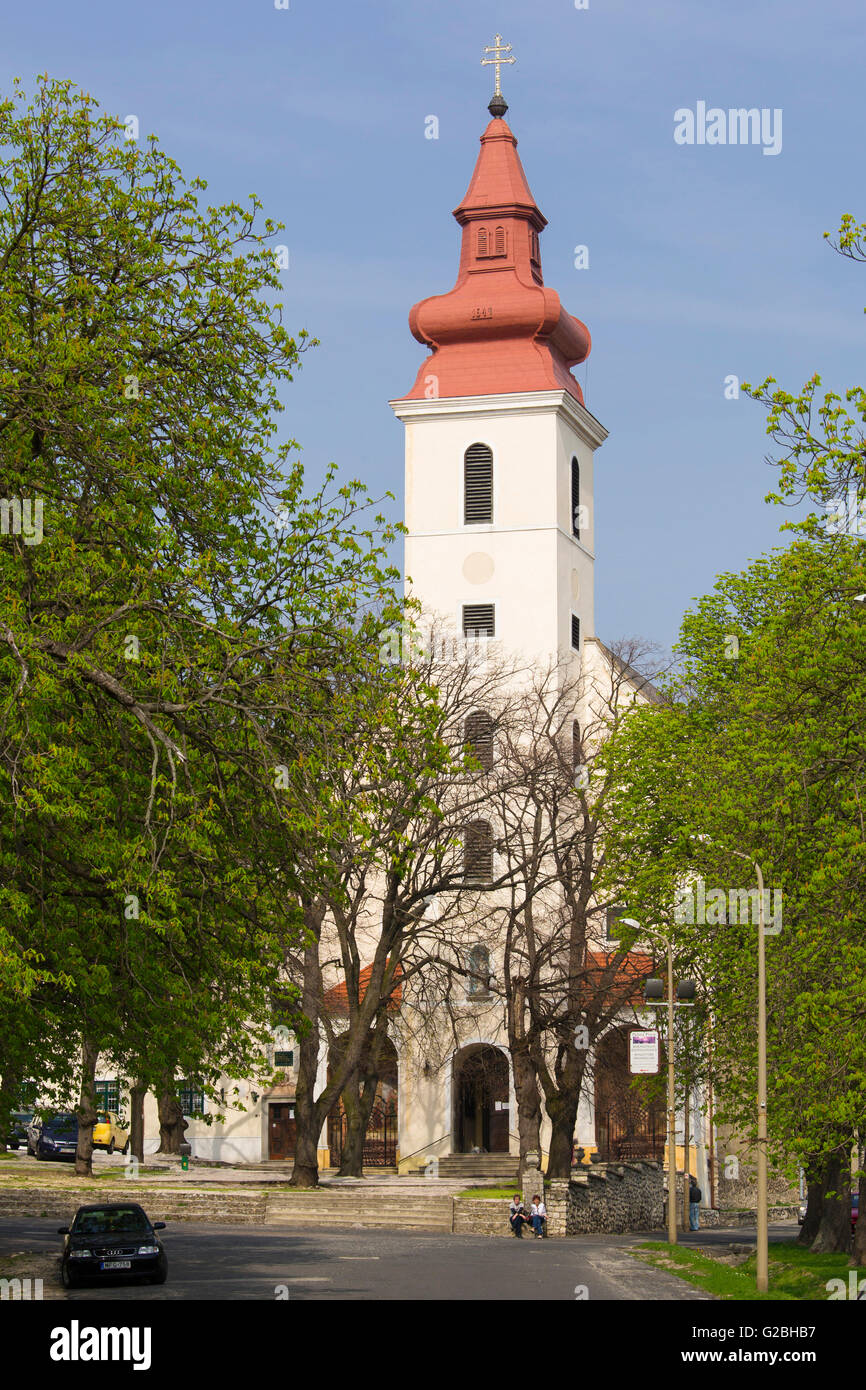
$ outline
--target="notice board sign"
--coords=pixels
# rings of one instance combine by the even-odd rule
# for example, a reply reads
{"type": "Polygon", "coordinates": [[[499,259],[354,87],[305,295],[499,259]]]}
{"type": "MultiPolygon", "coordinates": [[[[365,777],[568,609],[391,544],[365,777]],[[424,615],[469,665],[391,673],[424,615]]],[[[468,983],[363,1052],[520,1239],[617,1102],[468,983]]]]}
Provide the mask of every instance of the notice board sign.
{"type": "Polygon", "coordinates": [[[659,1032],[655,1028],[645,1030],[630,1030],[629,1037],[629,1068],[631,1074],[657,1074],[659,1070],[659,1032]]]}

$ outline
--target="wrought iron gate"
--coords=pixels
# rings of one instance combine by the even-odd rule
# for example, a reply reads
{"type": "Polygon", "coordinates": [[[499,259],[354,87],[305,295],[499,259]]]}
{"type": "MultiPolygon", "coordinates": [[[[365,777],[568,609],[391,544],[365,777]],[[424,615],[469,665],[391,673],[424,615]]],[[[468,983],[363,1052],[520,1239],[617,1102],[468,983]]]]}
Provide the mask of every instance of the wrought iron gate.
{"type": "MultiPolygon", "coordinates": [[[[363,1149],[363,1167],[392,1167],[397,1165],[398,1119],[397,1113],[389,1113],[377,1106],[372,1112],[367,1126],[363,1149]]],[[[331,1116],[328,1123],[328,1139],[331,1167],[340,1166],[348,1127],[347,1116],[341,1112],[331,1116]]]]}

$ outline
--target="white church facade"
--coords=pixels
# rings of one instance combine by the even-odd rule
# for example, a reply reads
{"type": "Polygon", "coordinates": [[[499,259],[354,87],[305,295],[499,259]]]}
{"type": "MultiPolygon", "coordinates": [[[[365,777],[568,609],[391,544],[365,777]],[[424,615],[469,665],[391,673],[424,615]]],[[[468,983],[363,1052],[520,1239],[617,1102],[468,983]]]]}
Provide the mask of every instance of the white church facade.
{"type": "MultiPolygon", "coordinates": [[[[594,457],[607,432],[587,408],[572,370],[590,353],[590,331],[564,309],[556,292],[542,282],[540,238],[546,224],[526,180],[501,96],[495,95],[468,191],[454,213],[462,234],[457,282],[450,292],[423,300],[410,311],[410,329],[429,352],[409,393],[389,403],[405,434],[405,570],[409,592],[446,623],[457,639],[489,639],[522,664],[557,662],[567,677],[581,675],[586,691],[609,678],[611,655],[596,635],[594,613],[594,457]]],[[[404,1029],[396,1007],[381,1093],[368,1132],[365,1163],[413,1173],[449,1157],[480,1150],[517,1160],[516,1098],[502,1003],[494,994],[487,1001],[468,985],[465,1024],[449,1019],[450,1040],[435,1057],[404,1029]]],[[[291,1038],[276,1039],[271,1059],[284,1081],[269,1092],[241,1082],[243,1109],[222,1106],[222,1123],[206,1125],[200,1115],[210,1103],[190,1090],[187,1139],[198,1158],[249,1163],[291,1160],[293,1148],[293,1097],[298,1055],[291,1038]]],[[[600,1122],[598,1086],[590,1086],[579,1107],[574,1141],[590,1152],[610,1141],[600,1122]]],[[[325,1125],[318,1147],[321,1168],[336,1166],[339,1125],[325,1125]]],[[[146,1151],[153,1152],[159,1143],[155,1099],[148,1095],[145,1115],[146,1151]]],[[[706,1135],[699,1119],[697,1178],[706,1189],[706,1135]]],[[[340,1011],[339,980],[325,997],[326,1007],[340,1011]]],[[[323,1043],[318,1085],[325,1086],[328,1062],[323,1043]]],[[[649,1018],[632,1007],[622,1026],[649,1018]]],[[[540,1143],[545,1149],[550,1123],[543,1119],[540,1143]]]]}

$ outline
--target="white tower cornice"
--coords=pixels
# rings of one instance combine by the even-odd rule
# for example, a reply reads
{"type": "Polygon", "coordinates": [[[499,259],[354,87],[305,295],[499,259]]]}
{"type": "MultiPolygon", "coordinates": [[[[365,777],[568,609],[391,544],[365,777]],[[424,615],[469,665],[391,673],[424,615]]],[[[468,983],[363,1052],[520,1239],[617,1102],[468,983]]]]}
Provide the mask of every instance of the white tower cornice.
{"type": "Polygon", "coordinates": [[[548,414],[553,410],[567,420],[581,439],[592,449],[599,447],[608,437],[608,432],[602,424],[567,391],[563,390],[420,399],[398,399],[388,402],[396,415],[403,423],[432,421],[447,416],[451,418],[486,419],[516,414],[523,417],[533,414],[548,414]]]}

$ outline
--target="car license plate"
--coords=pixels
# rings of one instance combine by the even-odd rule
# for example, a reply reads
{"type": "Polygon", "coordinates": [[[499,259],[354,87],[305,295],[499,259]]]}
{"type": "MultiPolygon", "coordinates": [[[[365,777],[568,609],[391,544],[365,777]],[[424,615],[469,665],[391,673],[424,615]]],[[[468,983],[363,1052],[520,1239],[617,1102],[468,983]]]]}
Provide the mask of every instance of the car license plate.
{"type": "Polygon", "coordinates": [[[131,1268],[131,1260],[105,1260],[101,1262],[101,1270],[127,1269],[131,1268]]]}

